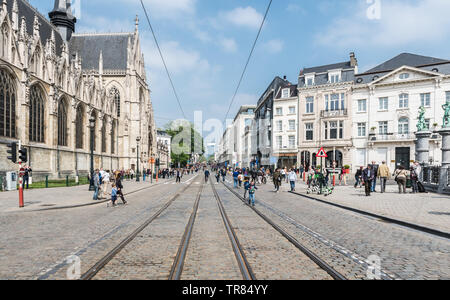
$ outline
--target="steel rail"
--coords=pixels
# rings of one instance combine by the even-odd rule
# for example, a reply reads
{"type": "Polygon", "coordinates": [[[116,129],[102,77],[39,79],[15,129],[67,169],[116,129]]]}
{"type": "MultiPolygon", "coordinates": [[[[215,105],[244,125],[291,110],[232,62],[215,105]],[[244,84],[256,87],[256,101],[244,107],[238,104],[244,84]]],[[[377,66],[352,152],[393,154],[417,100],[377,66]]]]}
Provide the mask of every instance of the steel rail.
{"type": "Polygon", "coordinates": [[[123,249],[132,241],[136,238],[136,236],[140,233],[162,214],[165,210],[171,206],[174,201],[178,199],[180,195],[184,193],[193,183],[198,174],[188,185],[176,194],[159,210],[151,217],[148,219],[140,226],[130,234],[123,240],[114,248],[101,259],[92,267],[80,277],[80,280],[90,280],[94,278],[98,273],[101,270],[123,249]]]}
{"type": "Polygon", "coordinates": [[[184,233],[176,256],[169,275],[169,280],[180,280],[184,265],[185,260],[189,245],[193,230],[197,214],[202,192],[203,192],[204,185],[203,183],[200,187],[196,200],[194,204],[193,212],[192,212],[184,233]]]}
{"type": "Polygon", "coordinates": [[[330,275],[333,279],[338,280],[347,280],[347,278],[338,272],[313,252],[304,246],[295,238],[273,222],[273,221],[257,209],[255,207],[249,206],[243,197],[242,197],[231,188],[224,183],[222,184],[234,195],[248,206],[267,223],[271,226],[290,242],[298,249],[308,257],[322,269],[330,275]]]}
{"type": "Polygon", "coordinates": [[[219,209],[221,215],[231,243],[235,255],[244,280],[257,280],[255,275],[247,259],[242,247],[232,226],[229,218],[225,211],[223,204],[217,191],[214,185],[210,179],[210,183],[215,197],[216,198],[219,209]]]}

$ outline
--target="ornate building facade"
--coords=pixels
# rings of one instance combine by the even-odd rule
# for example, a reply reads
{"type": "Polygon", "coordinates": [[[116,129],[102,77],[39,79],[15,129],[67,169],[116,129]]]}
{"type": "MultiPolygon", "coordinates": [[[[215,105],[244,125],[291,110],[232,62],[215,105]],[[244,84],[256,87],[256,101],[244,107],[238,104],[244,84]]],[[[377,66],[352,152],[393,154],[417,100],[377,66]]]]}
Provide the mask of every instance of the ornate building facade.
{"type": "Polygon", "coordinates": [[[47,175],[54,178],[70,175],[87,175],[90,167],[91,129],[89,119],[95,120],[93,145],[94,151],[94,167],[108,169],[136,169],[138,157],[140,166],[146,168],[151,155],[156,153],[156,132],[149,87],[146,76],[144,59],[140,46],[138,19],[136,16],[135,32],[126,33],[88,34],[75,34],[76,19],[72,15],[69,0],[56,0],[54,10],[49,13],[50,21],[42,15],[25,0],[2,0],[0,7],[0,173],[17,170],[17,166],[7,160],[7,143],[20,140],[29,152],[29,162],[35,178],[47,175]]]}

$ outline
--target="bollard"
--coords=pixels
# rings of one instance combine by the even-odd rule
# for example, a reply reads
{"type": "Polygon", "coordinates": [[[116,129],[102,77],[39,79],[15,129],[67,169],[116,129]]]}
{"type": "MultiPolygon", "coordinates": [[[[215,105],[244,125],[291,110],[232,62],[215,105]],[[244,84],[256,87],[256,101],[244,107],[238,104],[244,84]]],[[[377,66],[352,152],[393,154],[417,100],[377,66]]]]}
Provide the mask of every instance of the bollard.
{"type": "Polygon", "coordinates": [[[48,176],[47,174],[45,181],[45,187],[48,188],[49,187],[49,183],[48,176]]]}
{"type": "Polygon", "coordinates": [[[66,187],[69,187],[69,177],[67,174],[66,179],[66,187]]]}

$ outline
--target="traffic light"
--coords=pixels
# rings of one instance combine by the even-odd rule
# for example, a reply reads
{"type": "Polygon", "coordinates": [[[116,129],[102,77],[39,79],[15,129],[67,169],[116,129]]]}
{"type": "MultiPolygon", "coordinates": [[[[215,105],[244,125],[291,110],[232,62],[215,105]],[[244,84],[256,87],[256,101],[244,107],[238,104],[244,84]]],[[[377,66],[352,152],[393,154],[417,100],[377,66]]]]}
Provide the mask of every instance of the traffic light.
{"type": "Polygon", "coordinates": [[[11,155],[7,158],[13,162],[13,163],[17,163],[17,143],[15,142],[12,143],[7,145],[9,149],[7,152],[7,153],[11,155]]]}
{"type": "Polygon", "coordinates": [[[28,152],[27,148],[23,147],[19,150],[19,160],[23,163],[27,163],[28,159],[28,152]]]}

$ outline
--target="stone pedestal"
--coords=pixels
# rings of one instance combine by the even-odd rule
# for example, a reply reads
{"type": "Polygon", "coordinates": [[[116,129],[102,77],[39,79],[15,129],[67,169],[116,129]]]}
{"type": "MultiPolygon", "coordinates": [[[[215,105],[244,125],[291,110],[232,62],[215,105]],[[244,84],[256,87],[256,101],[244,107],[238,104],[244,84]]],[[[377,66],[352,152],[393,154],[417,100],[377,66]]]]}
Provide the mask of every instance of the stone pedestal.
{"type": "Polygon", "coordinates": [[[429,144],[430,138],[432,134],[430,131],[422,131],[416,133],[416,161],[417,161],[423,166],[428,165],[429,163],[429,152],[430,146],[429,144]]]}
{"type": "Polygon", "coordinates": [[[439,133],[442,137],[442,164],[440,177],[439,192],[439,193],[443,193],[445,188],[446,190],[448,187],[448,172],[450,168],[450,128],[443,128],[443,129],[439,131],[439,133]]]}

